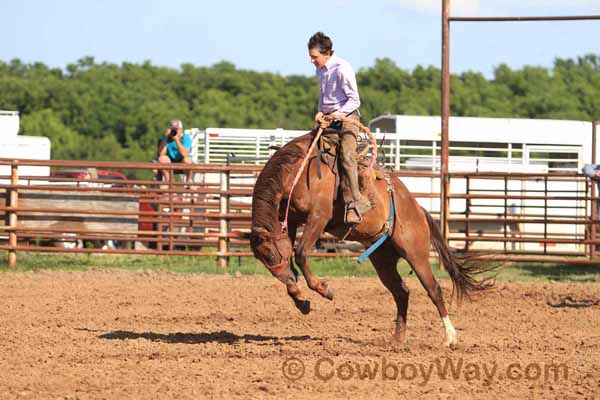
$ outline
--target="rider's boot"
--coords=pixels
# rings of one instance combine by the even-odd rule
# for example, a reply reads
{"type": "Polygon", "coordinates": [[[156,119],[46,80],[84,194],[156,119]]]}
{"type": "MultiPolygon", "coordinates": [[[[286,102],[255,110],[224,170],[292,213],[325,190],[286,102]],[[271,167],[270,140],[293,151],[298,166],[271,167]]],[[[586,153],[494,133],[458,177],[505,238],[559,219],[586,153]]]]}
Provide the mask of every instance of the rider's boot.
{"type": "Polygon", "coordinates": [[[346,205],[346,209],[345,222],[348,224],[356,224],[362,222],[362,215],[372,207],[371,201],[360,193],[358,178],[358,174],[356,158],[356,139],[352,142],[350,146],[345,146],[347,140],[345,137],[344,144],[342,151],[342,161],[349,187],[353,200],[346,205]]]}
{"type": "Polygon", "coordinates": [[[353,199],[346,207],[346,211],[345,222],[348,224],[357,224],[361,222],[363,214],[373,207],[369,199],[365,196],[361,194],[358,188],[358,174],[356,169],[354,169],[346,172],[347,174],[349,184],[353,199]]]}

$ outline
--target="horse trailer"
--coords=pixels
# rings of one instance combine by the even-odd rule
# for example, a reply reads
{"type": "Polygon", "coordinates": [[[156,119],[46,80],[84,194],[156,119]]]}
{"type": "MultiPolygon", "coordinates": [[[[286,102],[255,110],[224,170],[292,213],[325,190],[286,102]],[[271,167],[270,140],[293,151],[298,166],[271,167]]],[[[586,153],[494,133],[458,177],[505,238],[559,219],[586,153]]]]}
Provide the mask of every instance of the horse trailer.
{"type": "MultiPolygon", "coordinates": [[[[578,172],[583,165],[592,161],[592,123],[580,121],[461,117],[450,117],[449,172],[497,172],[506,174],[533,173],[578,172]]],[[[428,171],[429,175],[402,176],[402,180],[412,193],[423,194],[440,193],[441,118],[437,116],[382,115],[370,121],[369,127],[376,137],[380,159],[385,166],[399,172],[428,171]]],[[[208,128],[196,137],[194,161],[201,163],[241,163],[264,164],[276,149],[296,137],[305,134],[307,130],[208,128]]],[[[453,197],[450,201],[450,214],[455,215],[480,212],[487,215],[510,216],[537,215],[541,218],[553,215],[577,218],[585,215],[589,206],[585,199],[563,199],[547,201],[542,211],[539,200],[523,199],[474,201],[453,197]]],[[[471,191],[493,193],[502,191],[513,194],[536,193],[585,193],[585,182],[573,180],[554,181],[512,179],[500,178],[496,179],[463,179],[453,178],[450,185],[451,195],[459,195],[471,191]]],[[[552,225],[555,234],[583,236],[585,227],[577,224],[552,225]]],[[[434,214],[440,211],[440,197],[429,195],[416,198],[422,206],[434,214]]],[[[510,224],[511,234],[524,230],[546,232],[548,228],[543,223],[510,224]]],[[[518,243],[519,250],[533,250],[540,243],[518,243]]],[[[558,243],[555,248],[564,247],[565,251],[580,250],[578,245],[558,243]]],[[[255,176],[237,176],[237,182],[253,183],[255,176]]],[[[208,182],[219,183],[218,173],[201,178],[208,182]]],[[[459,222],[450,226],[459,232],[465,228],[459,222]]],[[[493,245],[481,242],[477,246],[488,248],[493,245]]]]}

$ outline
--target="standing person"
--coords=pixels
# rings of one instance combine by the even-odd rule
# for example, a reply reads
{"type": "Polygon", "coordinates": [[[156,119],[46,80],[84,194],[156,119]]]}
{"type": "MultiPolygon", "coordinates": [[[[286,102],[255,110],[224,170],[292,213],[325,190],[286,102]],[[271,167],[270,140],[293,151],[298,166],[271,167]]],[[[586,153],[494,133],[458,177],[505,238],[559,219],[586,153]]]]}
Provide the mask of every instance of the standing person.
{"type": "MultiPolygon", "coordinates": [[[[312,63],[316,68],[316,73],[320,86],[320,95],[318,103],[318,111],[315,117],[315,122],[323,126],[328,123],[335,121],[341,117],[345,117],[360,123],[360,100],[354,71],[352,67],[346,60],[334,55],[332,40],[322,32],[318,32],[311,36],[308,42],[309,55],[312,63]]],[[[360,193],[356,158],[357,138],[359,131],[358,125],[344,122],[341,127],[341,150],[340,154],[343,168],[349,185],[353,200],[346,205],[346,222],[350,224],[359,223],[362,219],[362,214],[372,207],[368,198],[360,193]]]]}
{"type": "MultiPolygon", "coordinates": [[[[192,140],[190,136],[184,132],[182,122],[179,120],[172,120],[170,123],[170,127],[165,131],[164,136],[159,143],[157,151],[157,158],[159,163],[166,164],[177,163],[192,164],[191,154],[192,148],[192,140]]],[[[167,169],[163,169],[162,174],[166,180],[170,181],[170,171],[167,169]]],[[[190,181],[192,170],[185,170],[186,181],[190,181]]]]}
{"type": "MultiPolygon", "coordinates": [[[[582,173],[588,177],[593,181],[594,181],[597,186],[596,196],[600,196],[600,164],[586,164],[582,169],[582,173]]],[[[597,213],[595,218],[600,218],[600,201],[596,201],[597,213]]]]}

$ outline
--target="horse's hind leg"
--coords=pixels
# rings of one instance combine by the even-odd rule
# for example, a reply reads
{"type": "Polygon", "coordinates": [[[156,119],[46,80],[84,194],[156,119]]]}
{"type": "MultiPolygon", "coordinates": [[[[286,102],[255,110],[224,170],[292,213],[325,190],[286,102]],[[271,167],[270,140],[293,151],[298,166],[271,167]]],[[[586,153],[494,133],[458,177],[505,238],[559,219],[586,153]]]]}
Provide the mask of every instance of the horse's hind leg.
{"type": "Polygon", "coordinates": [[[318,278],[313,274],[310,268],[310,263],[307,254],[308,250],[312,248],[322,233],[328,221],[328,218],[309,216],[308,220],[304,228],[302,239],[296,249],[295,256],[296,263],[300,268],[306,280],[307,284],[311,289],[316,291],[324,297],[332,301],[334,294],[333,289],[331,289],[325,281],[318,278]]]}
{"type": "MultiPolygon", "coordinates": [[[[441,288],[439,284],[433,275],[430,264],[429,257],[429,248],[426,248],[426,251],[421,250],[407,254],[406,258],[423,286],[426,290],[430,298],[436,307],[444,325],[445,331],[445,338],[444,345],[447,347],[453,347],[458,343],[457,334],[455,329],[450,319],[445,305],[441,288]]],[[[424,248],[426,246],[419,246],[424,248]]]]}
{"type": "Polygon", "coordinates": [[[409,295],[409,291],[396,268],[400,256],[396,250],[389,242],[386,242],[369,257],[375,268],[379,277],[383,284],[393,295],[397,308],[397,314],[396,325],[394,335],[394,339],[400,343],[404,343],[406,336],[406,328],[407,314],[409,295]]]}

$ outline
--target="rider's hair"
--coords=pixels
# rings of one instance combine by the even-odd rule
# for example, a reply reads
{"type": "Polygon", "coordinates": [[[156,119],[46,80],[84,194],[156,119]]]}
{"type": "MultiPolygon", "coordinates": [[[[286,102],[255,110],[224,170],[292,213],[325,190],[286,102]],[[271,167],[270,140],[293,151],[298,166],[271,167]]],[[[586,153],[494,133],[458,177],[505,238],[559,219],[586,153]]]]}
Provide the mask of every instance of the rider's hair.
{"type": "Polygon", "coordinates": [[[332,51],[333,44],[331,38],[326,35],[322,32],[319,31],[310,37],[308,44],[308,49],[310,50],[314,48],[318,49],[321,54],[326,54],[333,55],[333,49],[332,51]]]}

